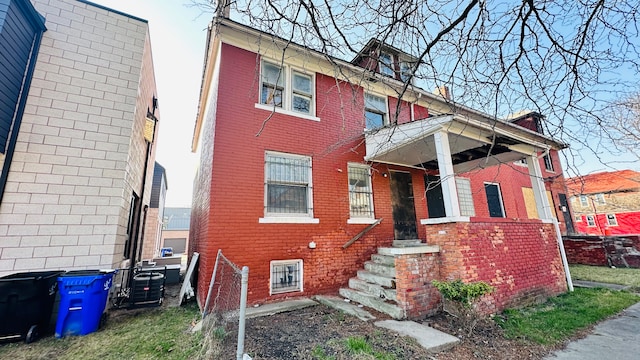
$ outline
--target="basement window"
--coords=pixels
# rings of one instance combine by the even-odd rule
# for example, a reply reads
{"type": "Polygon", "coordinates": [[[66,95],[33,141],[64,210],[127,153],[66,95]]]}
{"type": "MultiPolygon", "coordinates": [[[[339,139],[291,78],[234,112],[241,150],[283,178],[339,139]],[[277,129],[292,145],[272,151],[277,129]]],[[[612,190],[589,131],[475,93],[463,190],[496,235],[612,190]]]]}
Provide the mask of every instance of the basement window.
{"type": "Polygon", "coordinates": [[[270,266],[271,269],[270,274],[270,295],[291,292],[299,292],[303,291],[303,263],[301,259],[294,260],[277,260],[271,261],[270,266]]]}

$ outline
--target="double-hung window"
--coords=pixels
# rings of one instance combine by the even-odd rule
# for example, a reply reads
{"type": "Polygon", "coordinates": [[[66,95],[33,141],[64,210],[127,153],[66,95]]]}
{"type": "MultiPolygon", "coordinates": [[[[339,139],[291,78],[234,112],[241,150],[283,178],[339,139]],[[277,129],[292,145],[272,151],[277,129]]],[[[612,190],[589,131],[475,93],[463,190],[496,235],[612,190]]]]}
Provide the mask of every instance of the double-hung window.
{"type": "Polygon", "coordinates": [[[389,53],[383,52],[381,52],[379,56],[379,63],[380,73],[384,75],[390,76],[394,77],[393,60],[393,55],[389,53]]]}
{"type": "Polygon", "coordinates": [[[359,164],[348,164],[349,197],[350,209],[350,216],[352,219],[359,218],[373,219],[374,217],[370,167],[359,164]]]}
{"type": "Polygon", "coordinates": [[[615,214],[606,214],[607,224],[607,225],[612,226],[617,226],[618,224],[617,219],[615,214]]]}
{"type": "MultiPolygon", "coordinates": [[[[265,218],[279,218],[283,219],[290,218],[306,218],[308,219],[313,217],[312,183],[311,174],[312,165],[311,158],[306,156],[273,152],[267,152],[265,155],[265,218]]],[[[266,220],[262,222],[271,222],[266,220]]]]}
{"type": "Polygon", "coordinates": [[[383,97],[375,95],[368,93],[364,93],[365,117],[366,122],[364,126],[368,129],[374,129],[383,127],[386,123],[387,119],[387,106],[386,99],[383,97]]]}
{"type": "Polygon", "coordinates": [[[592,215],[587,215],[586,218],[587,223],[588,227],[594,227],[596,226],[595,221],[595,217],[592,215]]]}
{"type": "Polygon", "coordinates": [[[403,61],[399,63],[400,67],[400,79],[402,82],[406,82],[410,80],[411,78],[411,64],[407,62],[403,61]]]}
{"type": "Polygon", "coordinates": [[[285,88],[284,85],[286,80],[285,77],[285,73],[283,67],[267,62],[262,62],[261,101],[262,104],[270,105],[282,108],[283,106],[283,93],[285,88]]]}
{"type": "Polygon", "coordinates": [[[282,113],[318,120],[315,116],[315,102],[314,97],[315,89],[313,76],[302,71],[287,65],[278,65],[274,63],[262,60],[261,69],[260,104],[256,104],[257,107],[282,113]]]}
{"type": "Polygon", "coordinates": [[[583,195],[580,195],[580,203],[582,207],[587,207],[588,205],[588,201],[587,196],[583,195]]]}

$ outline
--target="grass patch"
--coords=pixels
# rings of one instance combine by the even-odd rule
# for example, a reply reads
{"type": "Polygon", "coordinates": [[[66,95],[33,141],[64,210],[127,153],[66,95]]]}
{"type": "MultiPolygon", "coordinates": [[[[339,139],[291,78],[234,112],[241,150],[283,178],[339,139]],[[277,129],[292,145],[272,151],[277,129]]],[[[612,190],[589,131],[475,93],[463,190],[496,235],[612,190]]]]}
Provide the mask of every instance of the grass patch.
{"type": "Polygon", "coordinates": [[[397,358],[395,356],[386,352],[374,351],[372,345],[368,342],[366,338],[358,336],[350,337],[345,340],[345,345],[349,352],[354,355],[354,359],[361,359],[390,360],[394,360],[397,358]]]}
{"type": "Polygon", "coordinates": [[[117,317],[109,320],[104,328],[94,333],[84,336],[73,336],[60,339],[50,336],[31,344],[13,343],[0,346],[0,358],[17,360],[28,359],[98,359],[102,360],[131,359],[196,359],[201,348],[202,340],[201,334],[192,334],[189,330],[192,321],[200,317],[197,306],[192,306],[161,309],[150,309],[135,316],[129,316],[117,317]]]}
{"type": "Polygon", "coordinates": [[[570,265],[570,271],[573,279],[609,283],[629,286],[640,289],[640,269],[628,268],[612,268],[601,266],[575,265],[570,265]]]}
{"type": "Polygon", "coordinates": [[[510,339],[521,338],[543,344],[555,344],[569,338],[578,331],[586,328],[612,315],[616,314],[634,303],[640,301],[640,297],[632,293],[616,291],[605,289],[589,289],[577,288],[574,292],[555,297],[542,304],[522,309],[515,309],[506,310],[501,316],[497,317],[497,322],[505,331],[505,336],[510,339]]]}

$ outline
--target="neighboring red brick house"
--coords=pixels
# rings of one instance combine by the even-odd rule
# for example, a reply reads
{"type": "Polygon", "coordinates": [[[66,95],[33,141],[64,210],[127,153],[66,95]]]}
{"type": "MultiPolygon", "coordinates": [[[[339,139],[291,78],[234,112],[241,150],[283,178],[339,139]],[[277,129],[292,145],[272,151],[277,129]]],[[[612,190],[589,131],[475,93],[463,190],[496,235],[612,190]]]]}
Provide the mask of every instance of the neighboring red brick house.
{"type": "Polygon", "coordinates": [[[195,182],[190,232],[190,252],[200,252],[198,300],[203,305],[218,248],[234,263],[250,268],[248,302],[257,303],[289,297],[337,292],[397,317],[419,317],[435,311],[440,298],[429,282],[434,279],[485,280],[498,289],[484,300],[488,312],[567,290],[567,282],[559,244],[560,227],[546,191],[560,205],[559,193],[564,194],[564,184],[557,152],[566,146],[526,126],[538,124],[543,118],[534,112],[505,122],[461,105],[451,106],[450,99],[411,86],[398,98],[414,57],[374,40],[351,62],[342,61],[223,18],[215,18],[210,31],[192,150],[200,152],[200,166],[195,182]],[[556,172],[547,171],[540,154],[548,154],[556,172]],[[379,304],[380,298],[394,301],[397,305],[379,304]]]}
{"type": "Polygon", "coordinates": [[[604,172],[571,178],[566,181],[575,218],[575,228],[577,233],[592,235],[617,235],[640,234],[640,173],[632,170],[623,170],[619,171],[604,172]]]}

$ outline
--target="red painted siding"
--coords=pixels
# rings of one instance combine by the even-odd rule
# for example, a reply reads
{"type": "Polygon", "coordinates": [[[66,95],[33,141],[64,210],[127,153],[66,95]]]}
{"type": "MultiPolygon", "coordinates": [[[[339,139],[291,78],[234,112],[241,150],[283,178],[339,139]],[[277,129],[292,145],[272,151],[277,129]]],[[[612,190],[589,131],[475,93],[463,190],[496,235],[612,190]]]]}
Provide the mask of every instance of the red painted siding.
{"type": "Polygon", "coordinates": [[[581,221],[575,221],[574,223],[577,233],[591,235],[615,235],[640,234],[640,212],[613,213],[616,217],[618,225],[609,226],[607,222],[607,214],[597,214],[593,215],[595,219],[595,226],[588,226],[586,215],[581,215],[581,221]]]}

